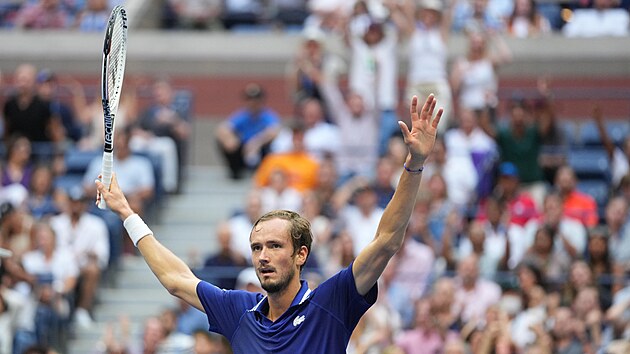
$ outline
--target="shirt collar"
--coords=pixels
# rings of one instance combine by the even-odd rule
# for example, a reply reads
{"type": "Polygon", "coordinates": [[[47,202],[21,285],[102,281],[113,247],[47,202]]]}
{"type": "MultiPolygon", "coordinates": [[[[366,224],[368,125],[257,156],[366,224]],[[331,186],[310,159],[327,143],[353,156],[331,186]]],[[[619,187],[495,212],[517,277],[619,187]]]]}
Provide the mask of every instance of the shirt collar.
{"type": "MultiPolygon", "coordinates": [[[[309,297],[312,291],[308,287],[308,283],[304,280],[300,280],[301,287],[292,302],[290,308],[300,305],[306,301],[309,297]]],[[[249,310],[249,312],[258,312],[263,315],[268,308],[268,299],[265,295],[254,307],[249,310]]]]}

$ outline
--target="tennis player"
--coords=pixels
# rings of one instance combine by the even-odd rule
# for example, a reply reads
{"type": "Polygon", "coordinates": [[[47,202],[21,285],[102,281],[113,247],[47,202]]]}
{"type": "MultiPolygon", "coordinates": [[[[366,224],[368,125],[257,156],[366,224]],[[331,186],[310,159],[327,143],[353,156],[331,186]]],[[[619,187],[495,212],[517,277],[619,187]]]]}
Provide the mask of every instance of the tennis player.
{"type": "Polygon", "coordinates": [[[291,211],[272,211],[262,216],[255,224],[249,236],[252,254],[252,261],[261,284],[267,295],[237,290],[223,290],[209,283],[196,278],[187,265],[159,242],[145,223],[129,206],[114,176],[109,191],[97,180],[98,198],[104,198],[109,208],[120,216],[129,235],[158,279],[169,292],[205,312],[208,318],[209,330],[224,335],[230,342],[235,353],[345,353],[350,336],[361,317],[377,299],[377,281],[390,259],[401,247],[404,235],[416,198],[421,178],[424,161],[434,145],[437,127],[442,113],[441,107],[433,116],[437,101],[431,94],[419,111],[416,96],[411,101],[411,129],[403,122],[398,122],[409,151],[395,194],[385,210],[373,240],[357,257],[351,265],[313,289],[309,289],[307,283],[300,279],[300,272],[311,252],[312,236],[309,221],[291,211]]]}

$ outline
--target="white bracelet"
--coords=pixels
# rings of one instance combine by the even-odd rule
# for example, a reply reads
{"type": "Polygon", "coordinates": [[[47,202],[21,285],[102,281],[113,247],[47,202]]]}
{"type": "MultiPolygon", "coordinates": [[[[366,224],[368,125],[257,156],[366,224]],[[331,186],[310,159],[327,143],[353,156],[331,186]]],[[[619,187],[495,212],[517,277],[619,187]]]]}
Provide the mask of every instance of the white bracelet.
{"type": "Polygon", "coordinates": [[[141,218],[139,215],[134,213],[128,217],[124,220],[123,224],[129,236],[137,248],[138,241],[139,242],[143,237],[154,234],[151,230],[141,218]]]}

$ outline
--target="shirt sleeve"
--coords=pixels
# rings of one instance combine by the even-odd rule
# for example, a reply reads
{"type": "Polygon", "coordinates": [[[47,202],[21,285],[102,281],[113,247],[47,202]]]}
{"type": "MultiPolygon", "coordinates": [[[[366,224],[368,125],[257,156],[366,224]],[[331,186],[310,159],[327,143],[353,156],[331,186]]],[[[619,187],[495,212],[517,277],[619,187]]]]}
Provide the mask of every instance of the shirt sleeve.
{"type": "Polygon", "coordinates": [[[263,295],[237,290],[224,290],[204,281],[200,281],[197,286],[197,294],[207,316],[210,331],[219,333],[230,339],[235,331],[238,327],[241,317],[250,309],[254,307],[258,301],[262,299],[263,295]]]}
{"type": "Polygon", "coordinates": [[[347,267],[323,283],[314,291],[312,301],[318,304],[328,311],[335,317],[342,322],[348,331],[352,332],[363,315],[376,301],[378,289],[377,284],[372,287],[365,296],[360,295],[357,290],[352,268],[353,262],[347,267]]]}

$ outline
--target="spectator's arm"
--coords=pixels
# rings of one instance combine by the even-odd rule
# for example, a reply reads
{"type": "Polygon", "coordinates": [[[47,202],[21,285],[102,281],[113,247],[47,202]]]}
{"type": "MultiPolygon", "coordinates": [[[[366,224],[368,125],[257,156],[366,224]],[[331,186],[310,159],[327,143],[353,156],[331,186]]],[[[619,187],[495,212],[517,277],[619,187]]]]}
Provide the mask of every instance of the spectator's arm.
{"type": "Polygon", "coordinates": [[[544,77],[540,77],[537,81],[537,86],[540,97],[540,103],[542,106],[536,117],[536,121],[538,128],[539,136],[546,137],[551,132],[555,125],[555,120],[556,116],[553,102],[553,98],[549,88],[548,78],[544,77]]]}
{"type": "Polygon", "coordinates": [[[456,1],[454,0],[447,0],[442,3],[446,6],[445,10],[441,14],[440,32],[443,40],[446,44],[449,39],[451,31],[453,15],[456,1]]]}
{"type": "Polygon", "coordinates": [[[387,0],[382,3],[386,6],[390,13],[390,18],[394,23],[403,37],[406,38],[410,37],[415,29],[415,19],[416,9],[415,2],[410,0],[404,0],[401,2],[394,0],[387,0]]]}
{"type": "Polygon", "coordinates": [[[592,116],[596,124],[600,137],[600,139],[606,151],[610,161],[612,161],[614,157],[614,153],[615,147],[610,138],[605,127],[605,121],[604,123],[603,113],[602,109],[600,105],[593,106],[592,116]]]}
{"type": "Polygon", "coordinates": [[[331,198],[331,203],[334,209],[337,213],[341,211],[346,205],[348,205],[355,191],[359,189],[368,185],[369,181],[365,177],[361,176],[355,176],[338,188],[336,190],[333,194],[331,198]]]}
{"type": "Polygon", "coordinates": [[[613,263],[612,270],[613,276],[612,293],[615,294],[625,286],[625,268],[622,262],[614,261],[613,263]]]}
{"type": "Polygon", "coordinates": [[[486,134],[492,138],[496,140],[498,136],[498,132],[496,128],[491,121],[491,119],[489,113],[487,109],[483,109],[479,117],[479,125],[486,134]]]}
{"type": "Polygon", "coordinates": [[[578,251],[577,250],[564,234],[560,234],[560,236],[563,246],[564,247],[566,251],[572,259],[576,259],[578,255],[578,251]]]}
{"type": "Polygon", "coordinates": [[[501,34],[495,33],[491,35],[493,47],[494,45],[494,50],[490,56],[491,61],[496,70],[500,65],[507,64],[513,60],[513,55],[511,50],[503,38],[501,34]]]}
{"type": "Polygon", "coordinates": [[[359,254],[352,265],[352,269],[358,293],[364,295],[373,287],[391,258],[401,247],[410,217],[415,204],[419,188],[424,164],[434,145],[438,126],[443,110],[439,108],[434,118],[434,112],[437,101],[431,94],[426,100],[422,108],[418,108],[418,97],[413,98],[410,107],[411,130],[404,122],[400,121],[399,123],[408,152],[405,164],[407,170],[402,173],[394,195],[384,211],[373,239],[359,254]]]}
{"type": "Polygon", "coordinates": [[[630,308],[630,296],[628,296],[622,300],[612,304],[612,306],[606,311],[605,318],[606,322],[614,322],[622,319],[624,312],[630,308]]]}
{"type": "Polygon", "coordinates": [[[244,149],[244,154],[255,153],[259,152],[265,145],[269,144],[276,138],[280,131],[281,126],[278,124],[268,127],[258,134],[253,137],[245,144],[244,149]]]}
{"type": "Polygon", "coordinates": [[[241,143],[240,139],[233,131],[230,127],[229,121],[224,121],[218,126],[215,134],[216,138],[223,148],[228,151],[233,151],[237,150],[241,143]]]}

